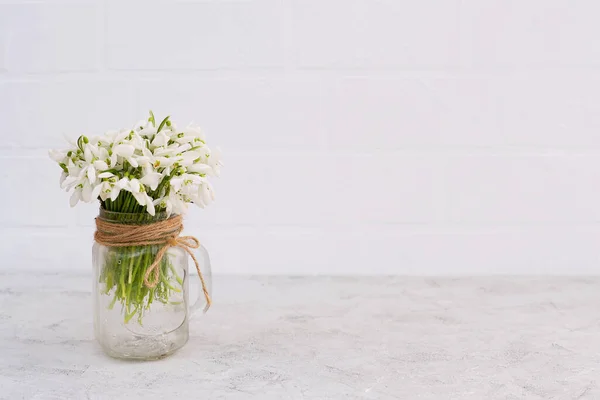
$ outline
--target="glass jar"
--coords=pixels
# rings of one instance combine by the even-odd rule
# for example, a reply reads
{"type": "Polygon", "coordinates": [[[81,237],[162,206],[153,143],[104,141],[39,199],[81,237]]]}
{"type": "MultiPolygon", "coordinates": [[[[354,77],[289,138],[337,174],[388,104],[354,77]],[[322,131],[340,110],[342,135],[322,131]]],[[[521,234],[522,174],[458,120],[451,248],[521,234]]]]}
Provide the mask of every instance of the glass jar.
{"type": "MultiPolygon", "coordinates": [[[[112,357],[127,359],[156,359],[169,355],[183,346],[189,339],[189,318],[194,311],[200,308],[207,309],[207,303],[201,286],[198,290],[198,295],[194,304],[190,304],[189,287],[190,273],[188,269],[188,255],[181,247],[169,247],[158,267],[160,272],[156,287],[147,287],[143,280],[148,268],[154,261],[158,252],[164,245],[153,245],[118,247],[109,247],[94,242],[93,251],[93,276],[94,324],[95,336],[105,352],[112,357]]],[[[147,214],[131,214],[112,212],[101,209],[99,218],[109,222],[124,224],[148,224],[168,218],[165,213],[154,216],[147,214]]],[[[211,291],[211,273],[209,256],[204,246],[196,250],[196,257],[200,265],[209,295],[211,291]]]]}

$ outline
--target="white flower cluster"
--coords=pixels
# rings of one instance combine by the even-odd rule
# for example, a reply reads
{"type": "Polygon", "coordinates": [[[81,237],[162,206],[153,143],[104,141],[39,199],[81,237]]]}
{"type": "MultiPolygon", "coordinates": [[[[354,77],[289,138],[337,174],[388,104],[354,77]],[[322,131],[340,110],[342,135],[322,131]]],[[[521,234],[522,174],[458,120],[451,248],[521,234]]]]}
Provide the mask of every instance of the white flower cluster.
{"type": "Polygon", "coordinates": [[[139,206],[145,207],[149,214],[155,215],[156,211],[165,211],[169,214],[182,214],[187,208],[188,203],[193,203],[203,208],[214,200],[214,193],[208,177],[219,176],[221,164],[219,152],[210,150],[200,129],[191,125],[180,130],[166,117],[158,126],[151,111],[147,121],[138,122],[132,129],[108,132],[102,136],[89,138],[82,136],[67,150],[50,150],[50,157],[60,165],[63,171],[60,181],[61,187],[68,191],[73,190],[70,201],[71,206],[75,206],[79,200],[91,202],[99,198],[105,208],[113,211],[132,212],[125,204],[124,199],[133,197],[139,206]]]}

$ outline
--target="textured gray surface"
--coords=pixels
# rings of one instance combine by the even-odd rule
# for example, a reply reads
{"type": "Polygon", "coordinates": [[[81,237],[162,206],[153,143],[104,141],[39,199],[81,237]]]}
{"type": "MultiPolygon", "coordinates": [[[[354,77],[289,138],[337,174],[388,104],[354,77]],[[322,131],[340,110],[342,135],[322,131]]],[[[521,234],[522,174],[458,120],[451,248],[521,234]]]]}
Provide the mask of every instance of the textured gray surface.
{"type": "Polygon", "coordinates": [[[192,338],[183,350],[164,360],[142,363],[123,362],[105,357],[93,340],[89,276],[0,274],[0,399],[165,399],[176,395],[181,399],[512,399],[600,399],[600,279],[568,278],[318,278],[247,278],[223,277],[216,279],[215,304],[208,314],[192,320],[192,338]]]}

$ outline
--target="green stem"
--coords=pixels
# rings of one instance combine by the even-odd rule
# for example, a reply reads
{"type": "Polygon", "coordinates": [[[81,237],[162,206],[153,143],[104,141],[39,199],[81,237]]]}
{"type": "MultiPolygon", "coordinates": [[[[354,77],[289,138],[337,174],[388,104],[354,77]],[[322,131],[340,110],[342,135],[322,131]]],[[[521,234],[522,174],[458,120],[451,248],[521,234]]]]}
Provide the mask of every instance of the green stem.
{"type": "MultiPolygon", "coordinates": [[[[154,260],[161,247],[159,244],[149,246],[135,246],[110,248],[106,253],[103,268],[98,278],[100,282],[104,284],[103,293],[112,298],[108,307],[112,309],[117,302],[121,304],[124,323],[130,323],[135,315],[138,323],[142,325],[143,317],[151,308],[152,302],[157,301],[163,304],[176,304],[177,300],[170,301],[171,295],[182,291],[183,279],[181,279],[167,254],[158,266],[159,280],[155,288],[148,288],[144,283],[144,277],[149,266],[154,260]]],[[[132,219],[130,214],[122,216],[124,223],[137,223],[142,224],[150,220],[144,207],[140,206],[130,192],[122,191],[114,202],[109,199],[101,203],[105,210],[121,213],[136,214],[132,219]]]]}

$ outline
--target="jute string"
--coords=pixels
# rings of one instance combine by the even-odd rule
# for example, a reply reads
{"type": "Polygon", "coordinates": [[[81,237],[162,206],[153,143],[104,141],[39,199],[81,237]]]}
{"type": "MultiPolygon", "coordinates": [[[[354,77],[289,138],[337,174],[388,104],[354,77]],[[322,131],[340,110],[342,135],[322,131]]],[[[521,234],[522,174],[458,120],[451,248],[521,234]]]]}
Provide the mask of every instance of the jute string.
{"type": "Polygon", "coordinates": [[[168,219],[142,225],[129,225],[106,221],[100,218],[96,218],[96,225],[97,229],[94,236],[96,242],[109,247],[120,247],[154,245],[163,245],[158,252],[153,263],[147,269],[144,276],[144,284],[149,288],[155,288],[160,278],[160,263],[167,251],[171,247],[179,247],[188,253],[194,262],[201,282],[202,288],[207,303],[206,310],[212,303],[199,263],[192,250],[201,247],[198,239],[192,236],[179,236],[183,229],[182,216],[174,216],[168,219]]]}

